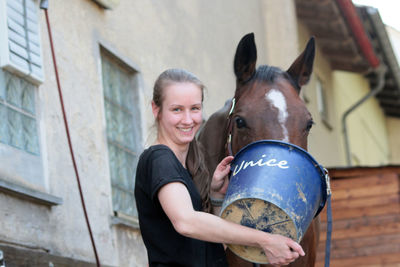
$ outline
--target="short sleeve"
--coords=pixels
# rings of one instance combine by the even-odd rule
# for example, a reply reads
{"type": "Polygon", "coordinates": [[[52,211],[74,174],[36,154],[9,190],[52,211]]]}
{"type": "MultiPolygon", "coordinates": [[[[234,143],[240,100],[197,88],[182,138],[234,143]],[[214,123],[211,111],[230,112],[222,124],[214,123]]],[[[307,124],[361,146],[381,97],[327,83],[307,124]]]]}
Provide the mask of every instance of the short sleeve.
{"type": "Polygon", "coordinates": [[[150,178],[150,194],[152,199],[157,196],[157,193],[160,188],[165,185],[172,182],[179,182],[183,183],[186,187],[188,186],[182,174],[182,166],[180,166],[181,163],[177,160],[173,152],[168,149],[161,149],[153,152],[149,160],[149,168],[148,173],[151,173],[150,178]]]}

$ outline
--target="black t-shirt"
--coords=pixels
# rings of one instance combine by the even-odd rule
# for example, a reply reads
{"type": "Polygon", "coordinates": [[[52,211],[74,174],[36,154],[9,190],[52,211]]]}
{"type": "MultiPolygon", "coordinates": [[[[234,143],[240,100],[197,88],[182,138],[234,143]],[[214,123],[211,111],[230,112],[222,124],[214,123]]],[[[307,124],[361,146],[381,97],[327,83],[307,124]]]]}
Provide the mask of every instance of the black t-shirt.
{"type": "Polygon", "coordinates": [[[173,182],[181,182],[186,186],[190,195],[194,210],[198,211],[202,211],[202,204],[201,197],[189,173],[178,160],[173,152],[166,145],[156,145],[150,147],[144,151],[140,157],[137,168],[136,176],[135,195],[139,218],[139,223],[144,243],[147,249],[149,263],[150,267],[156,266],[191,267],[216,267],[227,266],[224,250],[222,244],[212,243],[186,237],[176,232],[172,224],[162,208],[158,198],[158,191],[163,185],[173,182]]]}

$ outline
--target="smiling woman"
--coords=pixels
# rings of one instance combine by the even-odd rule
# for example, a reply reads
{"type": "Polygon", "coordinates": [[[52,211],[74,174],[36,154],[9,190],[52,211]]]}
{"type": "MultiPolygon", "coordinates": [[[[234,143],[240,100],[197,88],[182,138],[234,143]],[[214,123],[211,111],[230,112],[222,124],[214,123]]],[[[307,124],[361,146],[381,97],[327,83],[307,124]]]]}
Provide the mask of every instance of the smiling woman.
{"type": "MultiPolygon", "coordinates": [[[[209,194],[209,187],[200,192],[196,187],[196,181],[201,180],[206,181],[209,174],[199,153],[193,160],[197,164],[192,164],[187,158],[189,150],[198,150],[194,137],[199,129],[202,122],[202,106],[204,85],[192,74],[186,71],[178,69],[171,69],[162,73],[156,81],[153,92],[152,111],[157,125],[157,138],[154,144],[143,152],[139,160],[135,190],[135,194],[139,215],[139,222],[144,242],[148,252],[149,266],[226,266],[223,245],[192,239],[185,225],[186,218],[177,212],[178,205],[185,203],[179,210],[184,211],[188,209],[185,215],[204,210],[208,210],[209,194]]],[[[225,160],[220,177],[226,176],[229,169],[229,162],[225,160]]]]}

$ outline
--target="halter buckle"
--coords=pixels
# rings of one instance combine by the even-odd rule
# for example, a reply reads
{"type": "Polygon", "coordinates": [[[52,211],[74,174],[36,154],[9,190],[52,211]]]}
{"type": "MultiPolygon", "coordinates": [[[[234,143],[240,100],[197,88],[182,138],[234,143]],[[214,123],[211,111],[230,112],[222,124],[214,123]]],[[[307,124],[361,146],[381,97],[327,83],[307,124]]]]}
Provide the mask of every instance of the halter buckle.
{"type": "Polygon", "coordinates": [[[327,169],[325,168],[324,167],[325,177],[327,189],[327,194],[328,196],[332,195],[332,193],[330,183],[330,177],[327,169]]]}

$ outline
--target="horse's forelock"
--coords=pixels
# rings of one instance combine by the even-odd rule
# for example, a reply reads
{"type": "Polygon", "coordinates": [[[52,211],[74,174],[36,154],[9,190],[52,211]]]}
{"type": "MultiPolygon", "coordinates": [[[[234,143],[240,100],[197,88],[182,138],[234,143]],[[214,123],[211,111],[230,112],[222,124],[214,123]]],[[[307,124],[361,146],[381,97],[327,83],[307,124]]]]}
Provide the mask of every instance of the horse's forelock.
{"type": "Polygon", "coordinates": [[[255,81],[260,81],[270,83],[274,83],[276,79],[284,74],[284,73],[280,68],[272,66],[264,65],[262,65],[258,67],[255,75],[254,78],[255,81]]]}
{"type": "Polygon", "coordinates": [[[271,84],[275,83],[278,78],[283,78],[287,80],[291,83],[294,88],[298,89],[295,83],[289,74],[281,69],[277,67],[266,65],[262,65],[257,68],[257,69],[252,81],[265,82],[271,84]]]}

